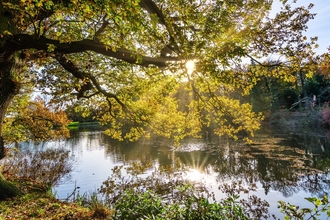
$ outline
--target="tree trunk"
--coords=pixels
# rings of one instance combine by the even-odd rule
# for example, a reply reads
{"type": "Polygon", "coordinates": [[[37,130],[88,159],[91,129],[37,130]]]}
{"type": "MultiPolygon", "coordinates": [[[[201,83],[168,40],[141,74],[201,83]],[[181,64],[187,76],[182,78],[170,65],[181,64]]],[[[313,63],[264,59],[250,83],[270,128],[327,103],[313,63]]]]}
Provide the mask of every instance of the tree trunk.
{"type": "MultiPolygon", "coordinates": [[[[17,75],[22,69],[21,61],[19,58],[19,54],[12,49],[12,46],[6,37],[2,37],[4,38],[0,38],[0,161],[5,155],[5,143],[3,135],[3,126],[4,120],[8,106],[12,101],[15,96],[19,93],[20,85],[15,79],[15,75],[17,75]]],[[[13,34],[18,30],[13,22],[13,14],[6,9],[1,3],[0,6],[0,15],[1,19],[0,26],[0,34],[7,30],[13,34]]],[[[8,198],[13,197],[20,194],[20,190],[13,184],[6,180],[2,174],[0,168],[0,200],[8,198]]],[[[12,0],[11,3],[18,3],[18,0],[12,0]]]]}
{"type": "Polygon", "coordinates": [[[9,198],[19,195],[21,192],[14,184],[6,180],[0,172],[0,201],[9,198]]]}
{"type": "MultiPolygon", "coordinates": [[[[13,76],[17,71],[21,71],[21,66],[19,62],[18,57],[15,58],[13,53],[12,55],[0,59],[0,161],[5,155],[4,141],[3,132],[3,125],[6,112],[9,105],[13,99],[15,95],[19,94],[20,84],[15,81],[13,76]]],[[[20,194],[20,190],[13,184],[8,181],[2,176],[0,171],[0,200],[8,198],[13,197],[20,194]]]]}
{"type": "Polygon", "coordinates": [[[4,59],[0,60],[0,115],[0,159],[4,157],[4,149],[3,126],[4,120],[7,109],[9,105],[13,99],[15,95],[19,94],[20,85],[19,83],[15,81],[13,76],[15,72],[20,71],[21,67],[22,67],[19,62],[18,58],[15,58],[13,54],[8,57],[5,57],[8,59],[4,59]]]}
{"type": "Polygon", "coordinates": [[[307,92],[305,84],[305,81],[302,71],[299,71],[299,77],[301,82],[302,92],[303,97],[302,98],[308,97],[307,96],[307,92]]]}

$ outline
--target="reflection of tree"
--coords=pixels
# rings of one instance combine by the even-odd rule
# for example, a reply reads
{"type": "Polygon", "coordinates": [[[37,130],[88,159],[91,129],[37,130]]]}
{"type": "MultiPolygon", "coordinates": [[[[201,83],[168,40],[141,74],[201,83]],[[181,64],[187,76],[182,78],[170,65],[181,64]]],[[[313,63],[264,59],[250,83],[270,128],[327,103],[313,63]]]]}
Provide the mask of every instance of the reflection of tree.
{"type": "Polygon", "coordinates": [[[316,196],[320,198],[326,195],[330,192],[330,176],[327,174],[321,174],[316,173],[312,174],[308,174],[302,177],[299,183],[299,188],[316,196]]]}
{"type": "MultiPolygon", "coordinates": [[[[266,195],[271,189],[281,192],[286,198],[296,193],[301,190],[314,194],[318,192],[322,195],[325,191],[329,190],[330,187],[326,184],[327,180],[318,181],[319,176],[312,178],[309,174],[309,179],[300,177],[312,170],[316,172],[315,168],[319,168],[320,161],[323,167],[329,167],[329,163],[324,156],[314,154],[312,157],[305,151],[302,152],[300,148],[295,148],[300,145],[294,145],[295,147],[291,147],[292,142],[288,145],[280,145],[283,144],[289,144],[287,140],[283,139],[277,139],[279,140],[271,145],[267,145],[263,143],[258,146],[239,146],[239,148],[232,144],[232,145],[228,151],[228,143],[225,146],[219,145],[218,158],[217,162],[213,164],[215,170],[218,174],[218,178],[219,182],[223,182],[233,180],[240,180],[248,184],[260,182],[265,191],[266,195]],[[307,164],[312,164],[317,166],[309,167],[307,164]]],[[[267,140],[267,142],[274,142],[275,138],[271,140],[267,140]]]]}
{"type": "Polygon", "coordinates": [[[292,139],[296,141],[299,146],[299,148],[303,149],[306,153],[306,156],[311,157],[311,158],[308,162],[307,166],[312,167],[318,170],[325,171],[330,167],[330,144],[328,140],[325,136],[321,135],[320,136],[321,132],[320,130],[320,134],[313,134],[309,133],[309,134],[304,133],[301,135],[297,135],[297,134],[292,136],[292,139]]]}
{"type": "Polygon", "coordinates": [[[240,181],[247,184],[260,183],[267,194],[271,190],[275,190],[280,192],[286,197],[293,195],[299,191],[303,190],[314,195],[321,196],[330,190],[330,175],[320,174],[320,169],[325,170],[330,167],[329,144],[323,140],[312,137],[309,141],[307,138],[301,139],[305,143],[321,143],[324,148],[321,152],[311,147],[308,151],[304,146],[299,145],[291,139],[263,137],[257,141],[255,145],[247,146],[235,142],[213,143],[208,143],[208,149],[191,151],[176,151],[169,147],[169,143],[162,141],[153,139],[149,140],[141,140],[137,142],[121,142],[113,140],[99,131],[92,132],[73,132],[71,138],[60,143],[73,151],[74,155],[80,155],[83,147],[89,151],[94,150],[104,149],[105,153],[105,157],[116,163],[120,162],[125,164],[135,161],[139,161],[143,164],[151,163],[154,166],[169,166],[178,161],[186,167],[196,169],[202,172],[207,172],[211,170],[216,173],[219,184],[233,180],[240,181]]]}
{"type": "Polygon", "coordinates": [[[311,157],[290,140],[282,139],[276,139],[267,137],[267,142],[274,142],[272,146],[264,143],[259,146],[247,146],[228,142],[215,145],[207,151],[195,151],[187,152],[173,151],[165,143],[154,145],[155,141],[142,141],[131,143],[113,141],[104,135],[106,146],[106,155],[116,154],[117,159],[124,161],[133,161],[140,160],[142,163],[155,161],[162,166],[171,165],[175,160],[179,160],[183,165],[206,172],[211,168],[214,172],[218,173],[218,178],[219,183],[233,180],[240,180],[248,184],[260,182],[266,194],[271,190],[275,190],[281,192],[286,198],[302,190],[314,194],[319,191],[321,193],[330,189],[325,180],[319,180],[321,176],[316,177],[309,175],[309,178],[303,177],[309,170],[308,164],[318,164],[322,161],[322,167],[329,166],[329,160],[319,155],[314,155],[311,157]]]}
{"type": "Polygon", "coordinates": [[[294,170],[290,168],[288,161],[279,161],[268,158],[264,155],[258,155],[255,157],[246,157],[248,155],[240,154],[236,151],[230,151],[230,154],[224,159],[218,159],[217,163],[213,165],[215,171],[219,173],[218,178],[219,181],[226,181],[234,179],[236,180],[240,180],[248,184],[259,182],[261,183],[267,195],[270,189],[276,190],[282,192],[284,196],[289,196],[298,191],[295,188],[297,185],[298,178],[294,170]]]}

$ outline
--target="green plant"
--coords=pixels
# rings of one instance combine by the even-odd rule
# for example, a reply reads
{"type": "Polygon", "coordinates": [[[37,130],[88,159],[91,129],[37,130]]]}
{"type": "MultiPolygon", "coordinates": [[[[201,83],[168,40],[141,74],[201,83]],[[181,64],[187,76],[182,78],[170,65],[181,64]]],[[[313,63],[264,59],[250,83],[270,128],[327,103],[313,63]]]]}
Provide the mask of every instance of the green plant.
{"type": "Polygon", "coordinates": [[[164,207],[163,206],[161,198],[152,191],[148,191],[143,193],[137,192],[133,190],[130,190],[125,192],[121,199],[117,202],[115,206],[116,210],[115,214],[113,218],[116,219],[147,219],[158,215],[163,212],[164,207]]]}
{"type": "Polygon", "coordinates": [[[211,202],[206,198],[202,196],[197,196],[193,195],[184,197],[179,201],[173,202],[163,199],[153,191],[148,191],[143,193],[132,190],[126,192],[116,204],[116,212],[112,219],[186,219],[196,220],[205,219],[249,219],[244,210],[236,201],[236,197],[227,198],[218,203],[219,202],[211,202]]]}
{"type": "Polygon", "coordinates": [[[257,219],[271,217],[268,213],[268,203],[252,195],[245,200],[239,200],[241,191],[248,192],[254,190],[256,186],[252,186],[247,189],[243,188],[241,183],[234,183],[231,185],[224,185],[219,188],[228,195],[224,199],[217,200],[214,193],[209,191],[205,184],[200,181],[194,182],[184,179],[182,174],[186,171],[184,167],[177,163],[174,167],[160,168],[156,170],[148,177],[140,177],[145,170],[143,164],[133,163],[130,167],[114,167],[113,174],[101,187],[99,191],[105,199],[104,202],[115,209],[114,219],[257,219]],[[125,176],[122,174],[125,169],[125,176]]]}
{"type": "Polygon", "coordinates": [[[327,196],[325,195],[324,194],[323,198],[310,197],[306,198],[305,199],[310,202],[314,205],[314,208],[300,208],[299,206],[284,202],[285,201],[279,201],[278,203],[278,207],[285,216],[284,218],[287,220],[296,219],[319,219],[316,217],[320,217],[322,213],[327,213],[323,215],[327,215],[327,219],[329,219],[330,217],[330,203],[327,196]]]}

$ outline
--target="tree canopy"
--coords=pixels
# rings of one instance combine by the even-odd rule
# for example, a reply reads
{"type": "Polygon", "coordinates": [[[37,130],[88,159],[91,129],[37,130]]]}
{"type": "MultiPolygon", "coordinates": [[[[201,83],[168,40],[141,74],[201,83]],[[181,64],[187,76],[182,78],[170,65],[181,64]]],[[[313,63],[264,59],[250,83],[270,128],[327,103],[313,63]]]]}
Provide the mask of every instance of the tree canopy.
{"type": "MultiPolygon", "coordinates": [[[[262,75],[272,74],[285,77],[290,74],[283,68],[278,71],[264,71],[260,68],[253,70],[246,68],[243,61],[248,58],[264,67],[258,59],[275,53],[289,58],[297,55],[297,51],[306,51],[315,45],[314,38],[311,42],[302,35],[307,28],[307,22],[315,16],[308,11],[313,6],[293,8],[283,0],[283,9],[273,18],[268,17],[273,0],[237,0],[233,1],[213,0],[85,0],[11,0],[2,2],[0,10],[0,136],[3,136],[3,123],[7,109],[15,96],[27,86],[38,89],[52,97],[51,103],[60,106],[76,105],[85,110],[96,108],[100,114],[96,118],[103,124],[110,125],[106,133],[114,138],[136,140],[142,136],[159,135],[172,139],[177,142],[187,136],[199,137],[202,128],[211,126],[218,135],[226,134],[234,138],[242,131],[250,137],[259,128],[262,115],[252,111],[252,106],[241,97],[247,94],[262,75]],[[189,61],[194,61],[195,65],[193,70],[188,71],[184,65],[189,61]]],[[[301,55],[300,62],[307,62],[310,56],[301,55]]],[[[272,66],[286,66],[281,61],[272,66]]]]}

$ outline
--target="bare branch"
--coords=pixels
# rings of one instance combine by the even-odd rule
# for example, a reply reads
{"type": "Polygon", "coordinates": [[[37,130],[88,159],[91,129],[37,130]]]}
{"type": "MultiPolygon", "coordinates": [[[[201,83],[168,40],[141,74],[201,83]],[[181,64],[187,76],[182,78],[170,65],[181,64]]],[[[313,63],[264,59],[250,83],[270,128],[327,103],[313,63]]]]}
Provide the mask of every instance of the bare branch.
{"type": "Polygon", "coordinates": [[[109,24],[109,23],[106,19],[107,16],[105,15],[102,19],[103,22],[101,26],[95,33],[95,34],[94,38],[97,39],[97,37],[101,36],[100,35],[105,29],[109,24]]]}
{"type": "Polygon", "coordinates": [[[266,67],[278,67],[283,65],[283,62],[277,62],[272,64],[266,63],[268,64],[261,63],[261,62],[257,60],[253,57],[250,55],[246,54],[247,58],[248,57],[253,61],[257,63],[261,66],[266,67]]]}
{"type": "Polygon", "coordinates": [[[63,68],[69,72],[75,77],[79,79],[84,79],[88,78],[90,81],[83,85],[78,93],[78,98],[85,97],[89,97],[84,95],[84,92],[90,90],[94,88],[100,93],[104,95],[108,99],[114,99],[117,103],[121,105],[123,110],[126,112],[128,112],[127,108],[115,94],[107,92],[107,91],[103,89],[95,77],[88,73],[82,71],[72,62],[65,57],[65,55],[61,54],[56,54],[55,59],[61,64],[63,68]]]}

